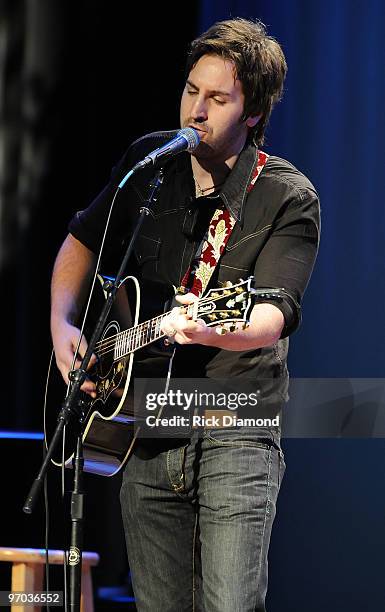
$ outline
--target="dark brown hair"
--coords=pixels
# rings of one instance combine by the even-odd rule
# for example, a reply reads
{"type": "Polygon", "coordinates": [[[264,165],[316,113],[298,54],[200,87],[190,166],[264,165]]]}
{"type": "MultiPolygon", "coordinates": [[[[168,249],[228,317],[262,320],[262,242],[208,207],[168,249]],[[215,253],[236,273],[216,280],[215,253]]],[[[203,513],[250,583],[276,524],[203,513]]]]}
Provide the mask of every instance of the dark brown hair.
{"type": "Polygon", "coordinates": [[[187,76],[198,61],[204,55],[217,55],[234,63],[236,71],[236,76],[242,84],[245,98],[244,111],[242,119],[261,114],[260,120],[252,131],[256,144],[261,145],[264,141],[264,135],[274,104],[281,99],[283,89],[283,85],[287,70],[287,65],[282,49],[276,40],[266,34],[265,26],[259,21],[252,21],[241,18],[236,18],[229,20],[217,22],[191,43],[191,49],[187,59],[186,72],[187,76]]]}

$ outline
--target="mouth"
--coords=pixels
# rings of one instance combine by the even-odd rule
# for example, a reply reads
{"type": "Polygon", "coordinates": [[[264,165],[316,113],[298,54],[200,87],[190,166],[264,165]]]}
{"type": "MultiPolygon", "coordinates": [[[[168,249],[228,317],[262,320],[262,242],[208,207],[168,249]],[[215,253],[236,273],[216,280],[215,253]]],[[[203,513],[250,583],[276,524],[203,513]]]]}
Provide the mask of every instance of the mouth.
{"type": "Polygon", "coordinates": [[[198,127],[194,125],[189,124],[188,127],[192,128],[197,131],[201,133],[207,133],[207,130],[205,130],[200,127],[198,127]]]}

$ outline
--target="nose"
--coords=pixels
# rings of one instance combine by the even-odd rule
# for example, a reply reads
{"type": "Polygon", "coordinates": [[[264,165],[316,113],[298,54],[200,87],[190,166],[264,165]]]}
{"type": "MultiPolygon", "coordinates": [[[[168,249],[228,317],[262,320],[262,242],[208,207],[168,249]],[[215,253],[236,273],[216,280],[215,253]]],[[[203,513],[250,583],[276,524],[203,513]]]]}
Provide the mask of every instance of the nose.
{"type": "Polygon", "coordinates": [[[191,110],[191,115],[195,122],[202,122],[206,121],[208,117],[207,104],[202,96],[196,96],[194,103],[191,110]]]}

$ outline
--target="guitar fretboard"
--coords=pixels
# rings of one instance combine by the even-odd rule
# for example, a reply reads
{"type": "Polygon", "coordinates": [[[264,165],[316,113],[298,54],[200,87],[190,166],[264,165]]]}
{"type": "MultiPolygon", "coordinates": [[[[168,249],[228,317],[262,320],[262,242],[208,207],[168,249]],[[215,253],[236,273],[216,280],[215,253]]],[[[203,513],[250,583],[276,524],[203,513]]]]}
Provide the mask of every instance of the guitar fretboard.
{"type": "MultiPolygon", "coordinates": [[[[190,304],[183,307],[191,318],[196,321],[199,317],[206,318],[205,323],[209,325],[222,325],[226,322],[239,321],[245,321],[247,310],[250,305],[250,286],[251,278],[234,286],[211,290],[208,295],[190,304]],[[247,291],[242,288],[248,284],[247,291]]],[[[118,361],[130,354],[166,336],[161,329],[163,320],[172,313],[169,311],[118,333],[107,337],[96,343],[95,352],[99,357],[112,352],[114,361],[118,361]]]]}
{"type": "Polygon", "coordinates": [[[160,330],[163,319],[170,313],[166,313],[144,322],[117,334],[114,349],[114,360],[120,359],[132,352],[133,352],[165,336],[164,332],[160,330]]]}
{"type": "MultiPolygon", "coordinates": [[[[119,360],[131,353],[166,336],[166,334],[160,329],[164,318],[171,313],[167,312],[116,334],[96,343],[96,354],[100,356],[112,351],[114,355],[113,360],[119,360]]],[[[188,313],[190,308],[188,305],[187,309],[188,313]]]]}

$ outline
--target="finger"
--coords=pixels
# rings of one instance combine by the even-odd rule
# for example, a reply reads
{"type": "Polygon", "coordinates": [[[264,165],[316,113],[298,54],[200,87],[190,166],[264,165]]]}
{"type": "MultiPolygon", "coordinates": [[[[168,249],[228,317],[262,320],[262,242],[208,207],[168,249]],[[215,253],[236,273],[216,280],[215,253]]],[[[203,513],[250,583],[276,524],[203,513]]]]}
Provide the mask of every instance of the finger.
{"type": "Polygon", "coordinates": [[[171,322],[170,320],[170,316],[166,316],[162,321],[161,326],[161,331],[166,334],[168,333],[168,330],[172,328],[171,322]]]}
{"type": "Polygon", "coordinates": [[[174,318],[170,321],[170,323],[177,331],[181,331],[190,330],[196,327],[196,322],[191,320],[191,318],[186,315],[180,314],[174,318]]]}
{"type": "Polygon", "coordinates": [[[73,366],[74,360],[74,356],[72,350],[68,350],[61,353],[60,356],[56,355],[56,365],[67,385],[69,381],[68,375],[73,366]]]}
{"type": "Polygon", "coordinates": [[[94,398],[96,398],[97,394],[96,393],[96,384],[91,380],[87,378],[82,384],[80,388],[80,390],[84,392],[94,398]]]}
{"type": "Polygon", "coordinates": [[[58,370],[59,370],[65,383],[68,385],[69,381],[68,375],[69,373],[69,368],[65,365],[64,365],[57,363],[58,370]]]}
{"type": "MultiPolygon", "coordinates": [[[[86,378],[82,384],[80,388],[80,390],[90,395],[94,398],[96,397],[96,385],[91,379],[87,378],[86,378]]],[[[74,364],[73,369],[74,370],[76,370],[80,368],[81,364],[81,360],[77,359],[76,360],[74,364]]],[[[65,378],[68,385],[69,382],[69,374],[68,369],[65,378]]]]}
{"type": "MultiPolygon", "coordinates": [[[[83,335],[78,351],[78,355],[82,360],[88,348],[88,343],[84,336],[83,335]]],[[[95,366],[97,362],[97,358],[95,354],[93,352],[87,366],[87,370],[88,370],[95,366]]],[[[73,347],[73,350],[75,350],[78,342],[78,336],[75,341],[75,343],[73,347]]]]}
{"type": "Polygon", "coordinates": [[[165,334],[166,334],[168,338],[173,338],[177,334],[177,330],[175,328],[171,327],[168,327],[163,330],[165,334]]]}
{"type": "Polygon", "coordinates": [[[192,293],[187,293],[189,294],[181,295],[177,295],[176,297],[176,301],[180,302],[179,303],[187,305],[192,303],[198,300],[199,299],[196,295],[192,293]]]}
{"type": "MultiPolygon", "coordinates": [[[[161,331],[167,335],[168,336],[174,336],[176,332],[177,331],[175,326],[176,326],[177,315],[174,313],[164,318],[161,325],[161,331]]],[[[179,312],[179,309],[173,309],[174,311],[179,312]]]]}
{"type": "Polygon", "coordinates": [[[190,344],[193,340],[193,334],[190,335],[190,334],[186,332],[179,331],[172,337],[172,341],[174,341],[181,345],[190,344]]]}
{"type": "MultiPolygon", "coordinates": [[[[78,354],[79,354],[81,358],[83,358],[85,354],[88,347],[88,345],[87,341],[83,335],[78,349],[78,354]]],[[[76,349],[78,342],[78,336],[75,341],[74,347],[74,351],[76,349]]]]}
{"type": "Polygon", "coordinates": [[[95,366],[98,360],[97,359],[96,355],[93,352],[92,354],[89,363],[87,367],[87,371],[88,370],[95,366]]]}
{"type": "Polygon", "coordinates": [[[86,380],[81,387],[81,391],[85,392],[93,398],[96,398],[96,384],[89,380],[86,380]]]}
{"type": "Polygon", "coordinates": [[[187,309],[182,306],[178,307],[174,307],[171,312],[169,316],[170,319],[174,319],[180,315],[183,314],[185,315],[187,311],[185,310],[187,309]]]}

